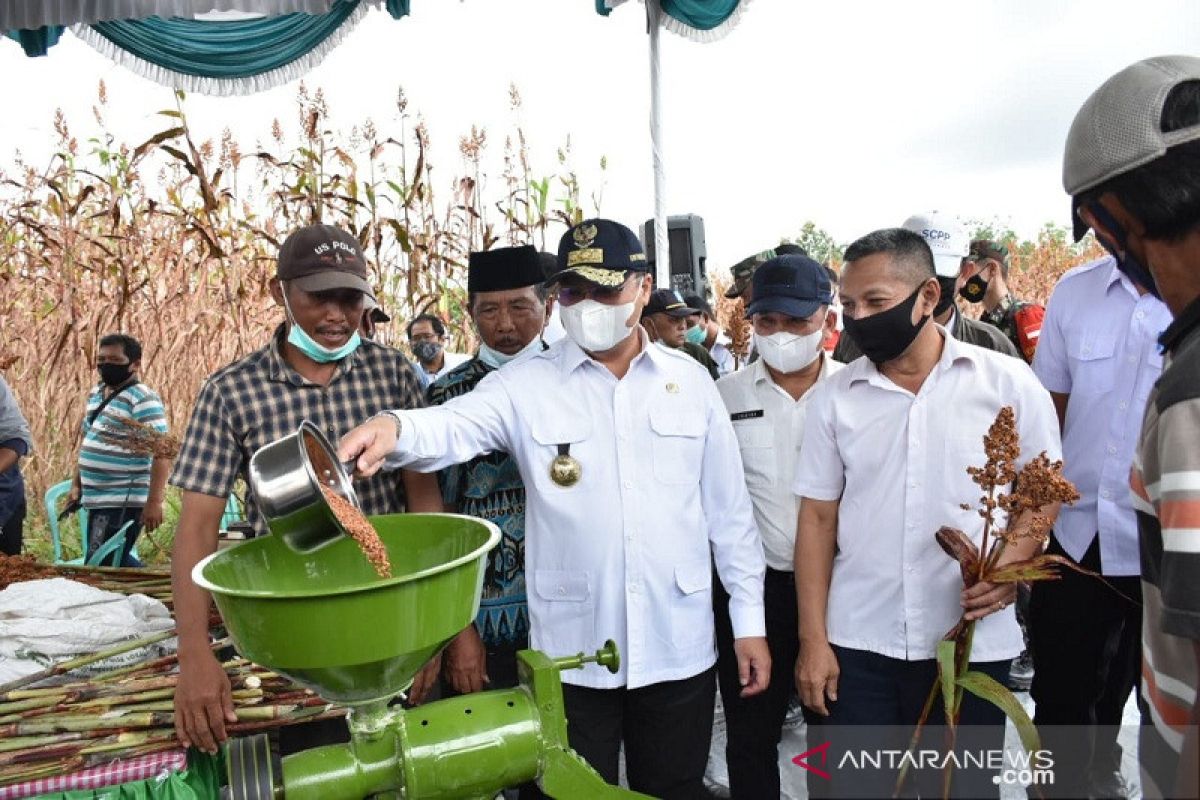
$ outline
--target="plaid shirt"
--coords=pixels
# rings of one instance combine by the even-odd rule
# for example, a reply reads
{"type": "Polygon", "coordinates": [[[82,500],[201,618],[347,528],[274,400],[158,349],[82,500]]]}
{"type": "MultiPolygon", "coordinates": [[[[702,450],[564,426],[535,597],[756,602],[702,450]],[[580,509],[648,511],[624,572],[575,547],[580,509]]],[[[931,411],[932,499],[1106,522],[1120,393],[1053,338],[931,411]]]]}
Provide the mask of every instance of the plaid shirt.
{"type": "MultiPolygon", "coordinates": [[[[245,479],[250,458],[258,448],[295,432],[304,419],[313,422],[333,442],[377,412],[389,409],[422,407],[426,404],[410,362],[398,351],[365,339],[356,351],[340,362],[327,387],[308,381],[285,362],[280,351],[284,329],[281,325],[272,338],[271,344],[215,372],[201,388],[169,483],[181,489],[226,498],[238,477],[245,479]]],[[[404,501],[400,472],[380,472],[371,478],[354,483],[363,510],[369,515],[402,512],[404,501]]],[[[247,506],[249,519],[260,536],[269,530],[248,489],[247,506]]]]}

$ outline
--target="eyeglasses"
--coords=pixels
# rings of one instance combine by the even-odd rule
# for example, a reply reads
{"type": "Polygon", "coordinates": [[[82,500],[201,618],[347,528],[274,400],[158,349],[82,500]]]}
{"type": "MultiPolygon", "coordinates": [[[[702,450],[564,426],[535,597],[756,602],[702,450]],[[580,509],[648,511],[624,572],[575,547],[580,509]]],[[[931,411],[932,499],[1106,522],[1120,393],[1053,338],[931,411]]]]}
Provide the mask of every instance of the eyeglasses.
{"type": "Polygon", "coordinates": [[[626,273],[620,284],[613,287],[596,286],[592,287],[560,285],[557,291],[557,302],[562,306],[572,306],[586,299],[591,299],[599,303],[607,305],[617,305],[629,281],[630,274],[626,273]]]}

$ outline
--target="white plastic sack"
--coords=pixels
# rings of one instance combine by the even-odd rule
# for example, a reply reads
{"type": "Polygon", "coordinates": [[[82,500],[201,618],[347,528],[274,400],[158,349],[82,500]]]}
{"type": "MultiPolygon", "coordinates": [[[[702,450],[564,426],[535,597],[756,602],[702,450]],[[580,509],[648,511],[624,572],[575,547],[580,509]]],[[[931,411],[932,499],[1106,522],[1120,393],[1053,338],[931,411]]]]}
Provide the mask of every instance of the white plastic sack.
{"type": "MultiPolygon", "coordinates": [[[[100,590],[82,583],[62,578],[17,582],[0,592],[0,684],[34,673],[67,659],[108,649],[124,641],[146,637],[171,628],[173,621],[167,608],[159,601],[144,595],[128,595],[100,590]]],[[[148,648],[142,648],[96,663],[71,674],[73,679],[152,658],[174,649],[172,639],[148,648]]]]}

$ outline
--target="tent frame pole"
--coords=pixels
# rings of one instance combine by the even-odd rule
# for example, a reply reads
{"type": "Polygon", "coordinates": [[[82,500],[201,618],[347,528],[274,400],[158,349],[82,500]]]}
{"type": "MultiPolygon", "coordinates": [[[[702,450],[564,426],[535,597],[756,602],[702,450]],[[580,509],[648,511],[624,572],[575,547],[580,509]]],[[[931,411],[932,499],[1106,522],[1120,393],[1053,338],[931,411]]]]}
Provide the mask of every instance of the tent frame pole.
{"type": "Polygon", "coordinates": [[[649,41],[650,95],[650,129],[654,183],[654,226],[656,287],[670,288],[670,258],[666,206],[666,181],[663,157],[662,77],[660,60],[661,8],[659,0],[645,0],[649,41]]]}

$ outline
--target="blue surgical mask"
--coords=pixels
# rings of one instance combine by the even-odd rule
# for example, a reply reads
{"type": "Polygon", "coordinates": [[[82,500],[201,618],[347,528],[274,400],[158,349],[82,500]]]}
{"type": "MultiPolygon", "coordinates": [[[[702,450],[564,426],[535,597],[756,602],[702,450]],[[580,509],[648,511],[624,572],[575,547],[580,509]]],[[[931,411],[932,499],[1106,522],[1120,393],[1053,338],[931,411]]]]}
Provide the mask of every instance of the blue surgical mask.
{"type": "Polygon", "coordinates": [[[529,353],[540,351],[543,346],[540,334],[515,354],[509,355],[498,351],[481,342],[478,357],[483,363],[493,368],[497,369],[522,357],[529,353]]]}
{"type": "Polygon", "coordinates": [[[686,341],[695,344],[703,344],[707,337],[707,330],[702,326],[696,325],[688,328],[685,335],[686,341]]]}
{"type": "Polygon", "coordinates": [[[1116,260],[1118,269],[1134,282],[1144,288],[1157,299],[1162,299],[1155,281],[1151,273],[1129,249],[1126,231],[1107,210],[1098,202],[1088,204],[1088,209],[1116,240],[1117,247],[1123,252],[1119,253],[1105,241],[1105,237],[1097,236],[1101,244],[1116,260]]]}
{"type": "Polygon", "coordinates": [[[287,341],[312,360],[318,363],[329,363],[342,360],[354,352],[361,345],[361,338],[357,329],[343,346],[333,349],[325,347],[317,342],[297,324],[291,311],[287,299],[286,287],[282,287],[285,311],[287,315],[289,326],[287,341]]]}

